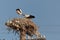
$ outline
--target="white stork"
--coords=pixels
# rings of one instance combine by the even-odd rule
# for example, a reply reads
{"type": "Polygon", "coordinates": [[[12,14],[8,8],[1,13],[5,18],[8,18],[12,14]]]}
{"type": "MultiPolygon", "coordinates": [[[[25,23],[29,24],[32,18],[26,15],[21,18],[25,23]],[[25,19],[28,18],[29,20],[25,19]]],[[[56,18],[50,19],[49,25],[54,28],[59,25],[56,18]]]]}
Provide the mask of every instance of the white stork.
{"type": "Polygon", "coordinates": [[[16,9],[16,13],[19,15],[22,15],[26,18],[31,19],[36,17],[32,15],[23,14],[21,9],[16,9]]]}

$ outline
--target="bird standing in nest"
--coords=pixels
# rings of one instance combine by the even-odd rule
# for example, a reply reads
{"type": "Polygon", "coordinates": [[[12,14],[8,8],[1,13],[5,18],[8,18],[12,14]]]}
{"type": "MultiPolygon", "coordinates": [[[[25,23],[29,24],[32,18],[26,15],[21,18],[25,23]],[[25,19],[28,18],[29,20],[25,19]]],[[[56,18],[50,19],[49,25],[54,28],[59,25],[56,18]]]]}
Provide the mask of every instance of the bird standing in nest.
{"type": "Polygon", "coordinates": [[[29,19],[35,18],[35,16],[31,15],[23,14],[21,9],[16,9],[16,13],[19,15],[25,16],[23,17],[29,19]]]}

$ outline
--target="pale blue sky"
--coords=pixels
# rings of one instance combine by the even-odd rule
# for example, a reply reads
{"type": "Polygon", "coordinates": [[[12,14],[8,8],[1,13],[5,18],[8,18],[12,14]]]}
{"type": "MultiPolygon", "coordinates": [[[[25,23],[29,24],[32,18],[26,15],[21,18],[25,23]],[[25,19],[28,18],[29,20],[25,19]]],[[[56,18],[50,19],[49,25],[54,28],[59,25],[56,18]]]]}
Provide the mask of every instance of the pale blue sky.
{"type": "Polygon", "coordinates": [[[35,22],[39,27],[40,25],[39,32],[41,32],[41,34],[46,35],[46,39],[49,40],[60,40],[60,0],[0,0],[0,39],[4,39],[5,38],[7,40],[12,40],[13,37],[14,39],[19,37],[18,36],[13,34],[14,33],[9,33],[9,35],[6,29],[6,26],[4,24],[9,18],[20,17],[16,14],[15,9],[17,8],[21,8],[23,11],[23,13],[35,15],[36,17],[36,18],[32,20],[35,22]]]}

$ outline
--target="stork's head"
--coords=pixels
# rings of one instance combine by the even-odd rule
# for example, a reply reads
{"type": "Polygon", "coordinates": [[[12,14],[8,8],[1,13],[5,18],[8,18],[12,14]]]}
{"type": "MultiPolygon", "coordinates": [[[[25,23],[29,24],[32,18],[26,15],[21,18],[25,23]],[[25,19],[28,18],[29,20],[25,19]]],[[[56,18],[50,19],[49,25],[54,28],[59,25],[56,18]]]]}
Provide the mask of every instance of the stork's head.
{"type": "Polygon", "coordinates": [[[20,15],[22,14],[22,10],[20,9],[16,9],[16,13],[20,15]]]}

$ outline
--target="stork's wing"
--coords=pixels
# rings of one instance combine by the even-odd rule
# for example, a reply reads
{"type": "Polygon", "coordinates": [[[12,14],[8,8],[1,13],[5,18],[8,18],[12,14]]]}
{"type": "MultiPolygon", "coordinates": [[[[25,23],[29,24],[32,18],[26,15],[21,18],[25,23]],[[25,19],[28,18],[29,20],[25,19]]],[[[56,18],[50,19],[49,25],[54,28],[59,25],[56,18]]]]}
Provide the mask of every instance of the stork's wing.
{"type": "Polygon", "coordinates": [[[35,16],[31,15],[27,16],[25,17],[27,18],[35,18],[35,16]]]}

